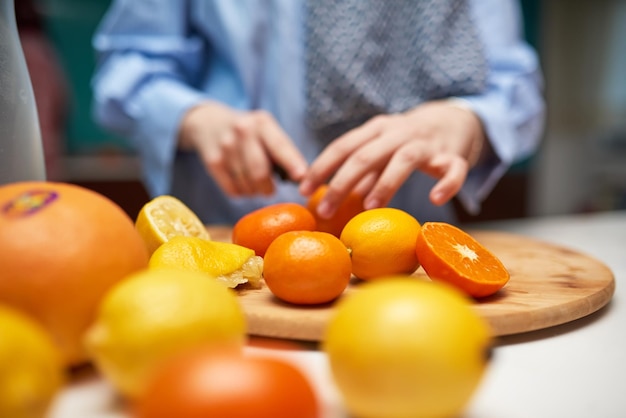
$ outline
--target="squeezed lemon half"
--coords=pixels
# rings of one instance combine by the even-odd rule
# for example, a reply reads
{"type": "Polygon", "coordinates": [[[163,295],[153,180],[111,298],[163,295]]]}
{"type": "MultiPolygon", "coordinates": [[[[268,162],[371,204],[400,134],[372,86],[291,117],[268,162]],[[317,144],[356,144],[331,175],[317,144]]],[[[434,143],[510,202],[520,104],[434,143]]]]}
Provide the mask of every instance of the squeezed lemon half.
{"type": "Polygon", "coordinates": [[[204,273],[231,288],[246,283],[253,287],[260,287],[263,270],[263,260],[261,256],[256,256],[254,250],[236,244],[207,240],[195,237],[183,236],[178,236],[171,239],[157,248],[150,258],[149,265],[151,269],[160,268],[173,269],[179,269],[204,273]]]}
{"type": "Polygon", "coordinates": [[[145,204],[140,211],[135,222],[135,226],[144,241],[149,252],[151,254],[160,246],[174,237],[179,236],[188,236],[200,238],[206,240],[212,239],[205,226],[193,211],[177,198],[169,195],[163,195],[155,198],[145,204]]]}

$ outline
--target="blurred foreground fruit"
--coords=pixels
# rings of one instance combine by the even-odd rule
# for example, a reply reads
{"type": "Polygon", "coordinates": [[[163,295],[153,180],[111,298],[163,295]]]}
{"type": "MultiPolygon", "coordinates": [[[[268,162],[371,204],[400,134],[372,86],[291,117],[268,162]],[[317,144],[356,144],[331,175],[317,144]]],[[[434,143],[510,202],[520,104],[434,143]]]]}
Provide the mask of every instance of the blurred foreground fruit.
{"type": "Polygon", "coordinates": [[[316,222],[312,213],[305,206],[295,203],[279,203],[260,208],[244,216],[234,225],[232,235],[232,242],[234,243],[254,250],[256,255],[264,257],[266,251],[271,242],[277,237],[285,232],[297,230],[307,230],[312,231],[316,229],[316,222]]]}
{"type": "Polygon", "coordinates": [[[215,241],[208,241],[200,238],[184,236],[172,237],[153,253],[149,261],[150,268],[180,269],[184,270],[204,273],[229,287],[233,288],[241,284],[248,283],[253,287],[259,287],[263,270],[263,258],[255,255],[253,250],[245,247],[230,243],[215,241]]]}
{"type": "Polygon", "coordinates": [[[15,418],[40,418],[44,417],[53,399],[64,383],[64,367],[57,349],[53,344],[49,336],[38,323],[33,321],[22,313],[6,307],[0,307],[0,417],[15,418]]]}
{"type": "Polygon", "coordinates": [[[96,320],[86,335],[86,345],[98,369],[123,394],[131,398],[140,394],[152,373],[165,359],[181,350],[200,343],[241,348],[245,341],[246,326],[244,314],[232,290],[200,273],[177,270],[163,270],[144,270],[131,276],[113,288],[101,303],[96,320]]]}
{"type": "Polygon", "coordinates": [[[346,225],[341,234],[340,239],[350,251],[352,262],[352,274],[361,279],[368,280],[392,274],[411,274],[420,266],[415,250],[416,243],[420,228],[419,222],[411,215],[401,210],[393,208],[379,208],[365,211],[352,218],[346,225]]]}
{"type": "Polygon", "coordinates": [[[163,195],[155,198],[144,205],[140,211],[135,222],[135,226],[142,237],[150,254],[152,254],[160,245],[174,237],[179,236],[189,236],[201,238],[207,240],[211,239],[209,234],[204,225],[193,211],[182,202],[173,196],[163,195]]]}
{"type": "Polygon", "coordinates": [[[311,385],[304,374],[293,365],[283,360],[257,356],[247,356],[226,351],[215,351],[201,346],[174,357],[165,363],[164,367],[160,368],[147,386],[145,393],[137,402],[134,418],[209,418],[320,418],[318,401],[311,385]]]}
{"type": "Polygon", "coordinates": [[[24,311],[39,321],[50,332],[66,363],[75,364],[85,360],[84,349],[81,342],[84,331],[93,318],[96,306],[110,287],[129,274],[147,266],[148,255],[143,242],[127,214],[117,205],[105,197],[87,189],[69,184],[46,182],[24,182],[0,186],[0,301],[24,311]]]}
{"type": "Polygon", "coordinates": [[[507,270],[499,259],[467,233],[456,227],[447,223],[427,222],[423,226],[417,241],[416,252],[423,268],[431,279],[448,283],[458,288],[471,296],[478,298],[494,294],[508,282],[510,276],[507,270]]]}
{"type": "Polygon", "coordinates": [[[331,234],[317,231],[291,231],[283,234],[276,238],[270,245],[265,255],[263,275],[267,286],[273,294],[284,301],[296,304],[319,304],[329,302],[341,295],[347,286],[351,277],[351,261],[347,249],[339,239],[331,234]]]}
{"type": "Polygon", "coordinates": [[[450,418],[459,416],[478,385],[488,363],[491,335],[487,323],[472,310],[470,300],[454,288],[443,284],[421,280],[408,276],[391,276],[381,280],[362,284],[357,291],[341,299],[329,324],[322,348],[328,356],[333,377],[350,413],[357,418],[450,418]]]}
{"type": "Polygon", "coordinates": [[[333,216],[327,219],[321,218],[317,215],[317,206],[326,193],[328,186],[322,184],[311,196],[307,203],[307,207],[315,217],[316,221],[316,230],[330,233],[339,238],[343,229],[347,222],[359,213],[364,211],[363,202],[363,197],[353,192],[349,194],[341,204],[333,216]]]}

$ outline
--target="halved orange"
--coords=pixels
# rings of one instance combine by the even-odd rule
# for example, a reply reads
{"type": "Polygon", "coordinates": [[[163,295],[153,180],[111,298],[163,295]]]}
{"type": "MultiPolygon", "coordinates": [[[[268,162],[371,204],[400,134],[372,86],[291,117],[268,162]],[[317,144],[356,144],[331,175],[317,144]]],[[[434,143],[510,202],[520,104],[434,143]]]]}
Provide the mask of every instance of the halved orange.
{"type": "Polygon", "coordinates": [[[431,280],[445,282],[458,288],[474,298],[480,298],[494,294],[504,286],[510,279],[510,275],[500,259],[470,235],[457,227],[447,223],[439,222],[427,222],[422,225],[417,241],[416,253],[420,263],[431,280]]]}

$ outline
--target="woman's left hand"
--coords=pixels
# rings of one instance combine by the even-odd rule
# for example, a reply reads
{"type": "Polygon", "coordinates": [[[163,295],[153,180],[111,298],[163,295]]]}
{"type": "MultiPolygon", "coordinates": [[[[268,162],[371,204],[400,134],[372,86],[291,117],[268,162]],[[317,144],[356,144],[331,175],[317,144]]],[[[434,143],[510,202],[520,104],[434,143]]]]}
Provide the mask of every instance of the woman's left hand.
{"type": "Polygon", "coordinates": [[[318,214],[322,217],[331,217],[341,202],[352,190],[364,196],[364,207],[368,209],[385,206],[413,171],[419,170],[439,180],[429,194],[432,204],[443,205],[457,194],[461,188],[471,167],[478,160],[485,137],[480,119],[469,109],[458,105],[452,101],[443,100],[424,103],[402,114],[380,115],[334,140],[311,165],[300,185],[300,192],[306,196],[311,195],[317,187],[331,178],[326,195],[318,207],[318,214]]]}

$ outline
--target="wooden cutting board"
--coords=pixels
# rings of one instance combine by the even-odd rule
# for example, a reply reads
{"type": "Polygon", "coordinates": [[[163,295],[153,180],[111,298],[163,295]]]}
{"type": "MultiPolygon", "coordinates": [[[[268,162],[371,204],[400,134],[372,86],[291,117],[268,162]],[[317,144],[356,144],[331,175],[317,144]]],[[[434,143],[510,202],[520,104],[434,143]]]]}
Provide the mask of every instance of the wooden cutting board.
{"type": "MultiPolygon", "coordinates": [[[[486,231],[467,231],[475,238],[499,257],[511,274],[510,282],[495,295],[475,302],[475,310],[490,323],[495,334],[499,336],[521,333],[555,326],[584,317],[600,309],[611,300],[615,287],[614,275],[608,267],[597,259],[565,247],[510,233],[486,231]]],[[[257,289],[243,289],[238,291],[240,300],[247,317],[250,335],[309,341],[319,341],[323,338],[325,327],[333,313],[334,303],[309,307],[283,303],[273,296],[267,288],[257,289]]],[[[224,227],[208,227],[214,240],[230,241],[231,229],[224,227]]],[[[343,295],[358,291],[360,281],[354,280],[343,295]]],[[[419,268],[413,276],[428,280],[423,269],[419,268]]]]}

